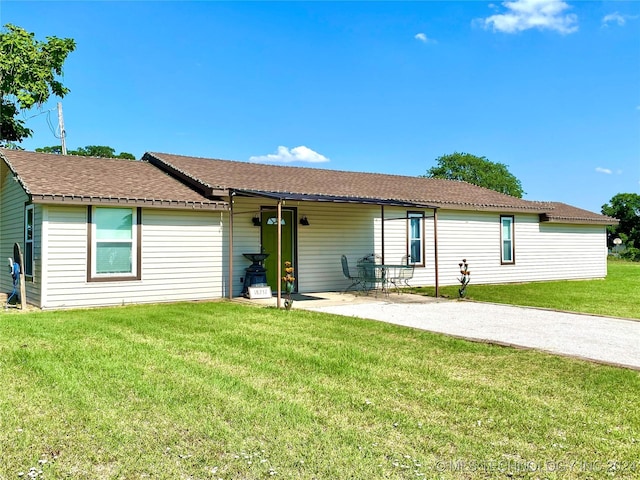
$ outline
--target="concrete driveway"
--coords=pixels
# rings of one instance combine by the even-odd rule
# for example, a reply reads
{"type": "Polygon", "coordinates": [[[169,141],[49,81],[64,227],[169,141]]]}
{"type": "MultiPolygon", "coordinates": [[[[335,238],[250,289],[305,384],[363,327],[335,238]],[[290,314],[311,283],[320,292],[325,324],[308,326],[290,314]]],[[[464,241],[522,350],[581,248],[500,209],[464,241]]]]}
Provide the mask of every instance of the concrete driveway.
{"type": "Polygon", "coordinates": [[[472,340],[529,348],[640,370],[640,321],[521,307],[464,301],[437,299],[406,294],[375,298],[335,294],[331,297],[323,297],[311,302],[296,301],[294,307],[316,311],[376,320],[441,333],[472,340]]]}

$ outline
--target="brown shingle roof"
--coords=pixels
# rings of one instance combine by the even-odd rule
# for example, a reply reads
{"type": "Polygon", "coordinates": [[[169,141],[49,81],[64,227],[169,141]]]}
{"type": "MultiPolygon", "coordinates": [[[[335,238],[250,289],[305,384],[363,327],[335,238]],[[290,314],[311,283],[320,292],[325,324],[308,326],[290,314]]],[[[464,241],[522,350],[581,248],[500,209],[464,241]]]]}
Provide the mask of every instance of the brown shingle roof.
{"type": "Polygon", "coordinates": [[[354,198],[401,201],[415,204],[454,208],[480,210],[545,212],[549,207],[547,203],[527,201],[464,182],[384,174],[352,172],[303,167],[280,166],[223,160],[190,157],[160,153],[147,153],[143,158],[163,168],[183,175],[205,188],[227,188],[285,194],[299,194],[341,198],[354,198]]]}
{"type": "Polygon", "coordinates": [[[206,209],[226,207],[226,203],[213,201],[204,197],[187,186],[146,162],[129,160],[74,156],[66,156],[4,149],[0,149],[0,156],[15,175],[17,180],[36,203],[62,202],[69,203],[123,203],[176,208],[202,208],[206,209]]]}
{"type": "Polygon", "coordinates": [[[616,219],[558,202],[543,202],[523,200],[464,182],[447,180],[372,173],[350,172],[315,168],[269,165],[235,161],[192,157],[161,153],[146,153],[143,158],[157,166],[182,177],[198,187],[208,189],[234,189],[268,193],[332,197],[343,200],[348,198],[387,201],[395,201],[453,209],[540,213],[540,221],[553,222],[599,224],[608,225],[617,223],[616,219]]]}
{"type": "Polygon", "coordinates": [[[16,176],[17,180],[36,203],[122,203],[161,207],[206,209],[227,208],[226,202],[204,197],[200,192],[210,195],[221,195],[225,189],[232,189],[286,195],[316,196],[343,201],[368,199],[381,202],[391,201],[453,209],[538,213],[542,222],[616,224],[617,220],[559,202],[535,202],[516,198],[464,182],[383,174],[340,171],[314,168],[268,165],[234,161],[199,158],[159,153],[146,153],[142,161],[69,156],[0,149],[0,156],[16,176]],[[180,178],[182,182],[177,180],[162,170],[180,178]]]}

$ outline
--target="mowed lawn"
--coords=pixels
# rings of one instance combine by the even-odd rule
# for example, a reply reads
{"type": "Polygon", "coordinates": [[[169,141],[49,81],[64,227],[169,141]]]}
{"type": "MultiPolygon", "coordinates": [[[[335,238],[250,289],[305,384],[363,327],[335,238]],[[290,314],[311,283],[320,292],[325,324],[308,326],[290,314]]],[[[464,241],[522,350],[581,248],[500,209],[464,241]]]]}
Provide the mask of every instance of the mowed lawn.
{"type": "MultiPolygon", "coordinates": [[[[538,282],[496,285],[474,285],[472,271],[471,282],[467,288],[467,298],[472,300],[547,308],[609,316],[640,319],[640,263],[617,260],[608,260],[608,273],[606,279],[538,282]]],[[[458,298],[458,286],[448,286],[440,288],[440,294],[452,298],[458,298]]],[[[411,289],[416,293],[420,293],[433,296],[435,292],[433,287],[411,289]]]]}
{"type": "Polygon", "coordinates": [[[470,342],[383,323],[295,310],[288,312],[224,302],[216,302],[0,315],[0,479],[32,478],[107,479],[251,479],[274,478],[332,479],[425,478],[487,479],[492,478],[637,478],[640,474],[640,372],[539,353],[470,342]]]}

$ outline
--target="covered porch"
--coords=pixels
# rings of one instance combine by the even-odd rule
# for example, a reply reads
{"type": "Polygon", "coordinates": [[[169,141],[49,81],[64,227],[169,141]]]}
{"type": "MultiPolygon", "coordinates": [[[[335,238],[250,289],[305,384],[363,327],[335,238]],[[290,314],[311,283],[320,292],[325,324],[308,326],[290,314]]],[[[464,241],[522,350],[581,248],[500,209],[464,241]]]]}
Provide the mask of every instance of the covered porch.
{"type": "Polygon", "coordinates": [[[284,275],[284,261],[292,261],[295,272],[295,293],[307,296],[315,296],[316,292],[343,291],[349,284],[342,271],[341,258],[344,254],[355,269],[357,260],[368,255],[376,255],[379,264],[400,264],[403,258],[407,258],[411,248],[409,236],[411,222],[419,226],[420,258],[416,266],[417,280],[422,284],[427,283],[438,287],[438,244],[437,221],[438,207],[411,202],[383,199],[294,194],[248,190],[230,190],[229,197],[228,248],[229,253],[227,297],[233,299],[243,294],[244,272],[251,263],[242,256],[246,253],[269,253],[270,283],[276,306],[281,308],[284,294],[281,279],[284,275]]]}

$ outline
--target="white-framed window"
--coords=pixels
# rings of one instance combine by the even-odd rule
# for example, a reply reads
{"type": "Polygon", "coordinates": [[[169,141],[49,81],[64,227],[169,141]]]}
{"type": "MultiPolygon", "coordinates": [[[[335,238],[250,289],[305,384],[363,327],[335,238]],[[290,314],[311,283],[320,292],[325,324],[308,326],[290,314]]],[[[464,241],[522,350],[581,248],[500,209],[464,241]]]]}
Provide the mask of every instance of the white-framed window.
{"type": "Polygon", "coordinates": [[[501,228],[501,264],[511,264],[515,263],[514,236],[514,216],[500,216],[501,228]]]}
{"type": "Polygon", "coordinates": [[[23,263],[22,267],[26,277],[33,277],[34,261],[34,208],[33,203],[25,206],[24,244],[23,263]]]}
{"type": "Polygon", "coordinates": [[[132,280],[140,278],[139,250],[140,240],[139,217],[141,208],[99,207],[89,207],[89,231],[90,272],[89,280],[132,280]]]}
{"type": "Polygon", "coordinates": [[[410,263],[418,265],[424,265],[424,212],[407,212],[407,253],[410,263]]]}

